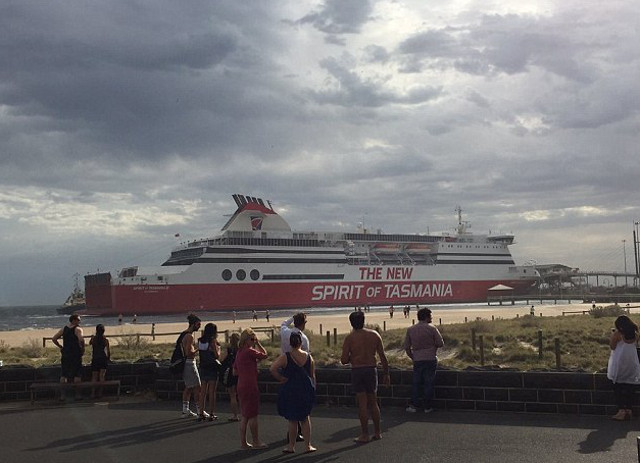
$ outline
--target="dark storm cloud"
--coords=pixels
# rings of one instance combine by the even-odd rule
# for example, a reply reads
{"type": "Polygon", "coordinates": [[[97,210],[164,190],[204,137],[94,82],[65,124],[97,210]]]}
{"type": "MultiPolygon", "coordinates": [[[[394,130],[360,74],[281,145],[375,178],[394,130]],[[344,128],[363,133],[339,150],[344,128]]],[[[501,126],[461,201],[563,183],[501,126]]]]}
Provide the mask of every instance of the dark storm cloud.
{"type": "Polygon", "coordinates": [[[298,20],[298,24],[312,24],[316,29],[329,34],[351,34],[359,32],[362,25],[367,22],[372,11],[371,0],[326,0],[321,6],[319,10],[308,14],[298,20]]]}
{"type": "MultiPolygon", "coordinates": [[[[275,86],[270,91],[264,77],[270,66],[261,55],[260,45],[253,44],[247,34],[260,35],[255,29],[242,30],[231,24],[245,13],[261,16],[260,10],[227,3],[223,5],[200,3],[180,6],[167,2],[163,9],[151,12],[136,2],[121,4],[119,8],[101,7],[89,9],[84,5],[38,4],[24,2],[5,5],[0,12],[0,26],[6,33],[0,36],[0,103],[9,108],[2,129],[11,133],[11,143],[15,149],[2,159],[14,163],[3,169],[6,175],[14,167],[24,170],[33,156],[44,158],[44,163],[80,157],[128,163],[151,159],[158,161],[177,154],[192,158],[217,153],[222,157],[230,146],[242,145],[248,138],[242,129],[259,134],[255,127],[265,112],[288,114],[275,86]],[[259,81],[267,85],[262,92],[253,92],[259,81]],[[28,132],[33,132],[27,147],[23,140],[28,132]],[[239,127],[238,119],[246,122],[239,127]]],[[[269,46],[271,39],[263,39],[260,44],[269,46]]]]}

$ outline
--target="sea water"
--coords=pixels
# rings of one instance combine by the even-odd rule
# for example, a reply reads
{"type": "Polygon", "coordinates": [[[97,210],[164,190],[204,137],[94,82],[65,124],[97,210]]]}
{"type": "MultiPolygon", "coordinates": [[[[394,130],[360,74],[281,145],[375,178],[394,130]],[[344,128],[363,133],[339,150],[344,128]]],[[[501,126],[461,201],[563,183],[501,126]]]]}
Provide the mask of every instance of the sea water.
{"type": "MultiPolygon", "coordinates": [[[[40,305],[38,306],[24,306],[0,307],[0,331],[29,330],[48,328],[60,328],[68,322],[69,315],[57,314],[58,305],[40,305]]],[[[182,314],[158,315],[137,315],[136,323],[140,324],[163,323],[187,323],[186,319],[187,313],[182,314]]],[[[450,304],[429,306],[436,312],[466,309],[483,310],[481,309],[494,310],[496,306],[488,307],[486,303],[478,303],[474,304],[450,304]]],[[[119,326],[119,321],[117,316],[104,317],[82,315],[82,326],[93,326],[100,324],[107,326],[119,326]]],[[[225,311],[217,311],[215,312],[196,312],[203,321],[231,320],[233,312],[225,311]]],[[[338,308],[314,308],[303,310],[308,314],[347,314],[354,309],[350,307],[340,307],[338,308]]],[[[291,308],[291,310],[271,310],[269,323],[277,325],[282,321],[299,311],[291,308]]],[[[236,312],[236,320],[251,320],[252,316],[251,310],[236,312]]],[[[266,323],[265,310],[257,310],[259,322],[266,323]]],[[[383,307],[371,307],[372,312],[388,312],[389,306],[383,307]]],[[[133,324],[132,316],[123,317],[123,324],[133,324]]],[[[396,312],[402,312],[402,305],[395,305],[396,312]]],[[[411,311],[414,315],[416,311],[415,305],[411,305],[411,311]]],[[[526,307],[526,303],[522,302],[514,305],[526,307]]],[[[545,305],[536,304],[537,308],[545,305]]],[[[557,303],[565,303],[563,300],[557,303]]]]}

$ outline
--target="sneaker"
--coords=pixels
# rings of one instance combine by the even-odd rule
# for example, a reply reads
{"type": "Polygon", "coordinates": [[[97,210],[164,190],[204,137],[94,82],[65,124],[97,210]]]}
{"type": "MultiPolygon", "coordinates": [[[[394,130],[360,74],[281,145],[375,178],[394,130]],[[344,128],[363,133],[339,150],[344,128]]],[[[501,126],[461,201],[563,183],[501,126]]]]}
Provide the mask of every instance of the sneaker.
{"type": "Polygon", "coordinates": [[[189,409],[190,410],[183,410],[182,413],[181,418],[186,418],[197,417],[198,415],[194,412],[189,409]]]}
{"type": "Polygon", "coordinates": [[[201,412],[200,413],[200,417],[204,420],[208,419],[210,417],[209,413],[205,412],[207,411],[203,411],[201,412]]]}
{"type": "Polygon", "coordinates": [[[427,414],[431,413],[435,411],[433,408],[426,408],[424,411],[425,414],[427,414]]]}
{"type": "Polygon", "coordinates": [[[406,407],[406,412],[412,413],[416,413],[417,411],[417,410],[414,406],[410,405],[406,407]]]}

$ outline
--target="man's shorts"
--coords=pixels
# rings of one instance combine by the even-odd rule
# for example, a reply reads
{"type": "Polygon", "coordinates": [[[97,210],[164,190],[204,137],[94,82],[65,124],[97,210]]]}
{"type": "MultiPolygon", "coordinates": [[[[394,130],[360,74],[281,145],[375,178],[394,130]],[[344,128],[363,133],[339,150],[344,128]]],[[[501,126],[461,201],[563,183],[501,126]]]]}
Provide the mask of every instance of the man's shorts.
{"type": "Polygon", "coordinates": [[[377,369],[374,365],[370,367],[360,367],[352,368],[351,372],[352,382],[352,388],[355,393],[360,393],[365,392],[369,394],[376,392],[378,383],[377,369]]]}
{"type": "Polygon", "coordinates": [[[183,374],[183,379],[186,388],[190,388],[197,387],[201,386],[201,382],[198,370],[194,359],[187,359],[185,363],[183,374]]]}

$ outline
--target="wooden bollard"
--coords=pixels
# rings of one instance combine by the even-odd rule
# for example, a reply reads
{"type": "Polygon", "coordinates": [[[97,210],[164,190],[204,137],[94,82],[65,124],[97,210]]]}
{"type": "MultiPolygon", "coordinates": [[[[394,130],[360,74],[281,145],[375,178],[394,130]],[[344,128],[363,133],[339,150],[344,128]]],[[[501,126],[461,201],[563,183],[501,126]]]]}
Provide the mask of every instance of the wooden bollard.
{"type": "Polygon", "coordinates": [[[538,330],[538,335],[539,353],[539,359],[542,359],[543,357],[543,343],[542,330],[538,330]]]}
{"type": "Polygon", "coordinates": [[[330,343],[331,339],[330,332],[328,329],[326,332],[327,347],[330,347],[330,343]]]}
{"type": "Polygon", "coordinates": [[[415,319],[412,319],[412,323],[410,324],[414,325],[415,323],[415,319]]]}
{"type": "Polygon", "coordinates": [[[140,343],[140,335],[138,332],[136,335],[136,342],[138,346],[140,343]]]}
{"type": "Polygon", "coordinates": [[[465,315],[464,322],[467,323],[467,318],[465,315]]]}
{"type": "Polygon", "coordinates": [[[476,349],[476,329],[474,328],[472,328],[471,332],[471,336],[472,348],[474,352],[476,349]]]}
{"type": "Polygon", "coordinates": [[[484,366],[485,361],[484,356],[484,342],[483,335],[480,335],[479,338],[480,359],[481,366],[484,366]]]}
{"type": "Polygon", "coordinates": [[[494,321],[494,315],[492,315],[492,321],[494,321]]]}
{"type": "Polygon", "coordinates": [[[383,320],[383,332],[386,332],[386,320],[383,320]]]}
{"type": "Polygon", "coordinates": [[[225,344],[228,344],[229,342],[229,330],[225,330],[224,335],[225,333],[225,344]]]}
{"type": "Polygon", "coordinates": [[[152,323],[151,332],[152,340],[156,341],[155,340],[155,323],[152,323]]]}
{"type": "Polygon", "coordinates": [[[320,326],[320,328],[319,332],[321,336],[323,332],[323,327],[321,323],[320,322],[319,328],[320,326]]]}
{"type": "Polygon", "coordinates": [[[561,367],[561,357],[560,346],[560,342],[559,338],[556,337],[554,340],[554,345],[556,361],[556,369],[560,369],[561,367]]]}
{"type": "Polygon", "coordinates": [[[334,342],[334,346],[337,345],[337,336],[338,338],[337,328],[334,328],[333,331],[334,342]]]}
{"type": "Polygon", "coordinates": [[[442,320],[443,319],[439,318],[439,325],[442,325],[442,320]]]}

